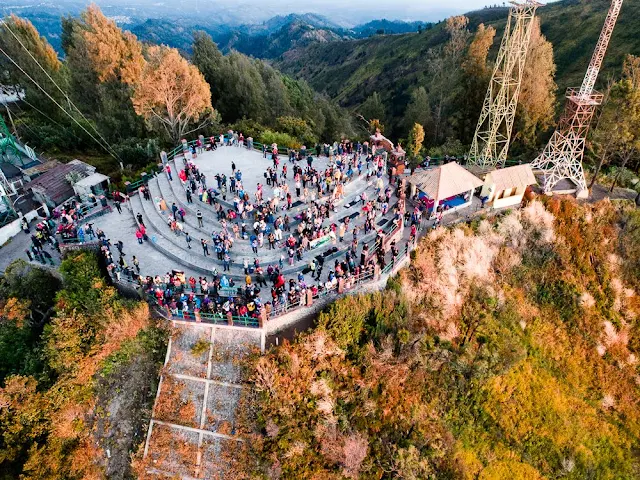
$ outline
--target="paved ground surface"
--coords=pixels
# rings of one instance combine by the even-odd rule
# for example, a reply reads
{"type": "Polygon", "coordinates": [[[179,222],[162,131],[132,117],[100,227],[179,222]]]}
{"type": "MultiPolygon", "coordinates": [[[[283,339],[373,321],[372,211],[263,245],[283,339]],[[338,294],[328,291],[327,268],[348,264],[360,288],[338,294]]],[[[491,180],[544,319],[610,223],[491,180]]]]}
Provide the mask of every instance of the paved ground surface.
{"type": "Polygon", "coordinates": [[[259,349],[264,340],[258,330],[174,322],[174,331],[169,346],[145,446],[144,457],[145,466],[149,472],[172,478],[224,479],[234,457],[234,452],[241,440],[236,436],[235,413],[245,383],[240,366],[241,359],[253,349],[259,349]]]}

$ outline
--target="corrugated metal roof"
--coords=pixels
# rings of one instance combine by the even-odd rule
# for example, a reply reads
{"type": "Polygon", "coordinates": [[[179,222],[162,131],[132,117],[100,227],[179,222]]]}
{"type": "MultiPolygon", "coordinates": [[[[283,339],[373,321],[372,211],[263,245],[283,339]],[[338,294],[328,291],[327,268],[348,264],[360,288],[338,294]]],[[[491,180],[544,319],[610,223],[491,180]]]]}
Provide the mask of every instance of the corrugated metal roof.
{"type": "Polygon", "coordinates": [[[483,181],[455,162],[450,163],[428,170],[415,173],[408,178],[408,181],[413,184],[420,190],[425,193],[431,198],[441,200],[463,193],[468,192],[482,185],[483,181]]]}
{"type": "Polygon", "coordinates": [[[52,200],[57,206],[75,195],[75,193],[72,186],[66,178],[69,173],[76,172],[83,176],[87,176],[94,172],[95,168],[85,163],[78,160],[74,160],[66,164],[57,165],[25,185],[25,189],[32,189],[40,192],[52,200]]]}
{"type": "Polygon", "coordinates": [[[487,176],[486,183],[494,183],[497,192],[512,188],[525,187],[537,183],[536,179],[530,166],[530,164],[522,164],[492,171],[487,176]]]}

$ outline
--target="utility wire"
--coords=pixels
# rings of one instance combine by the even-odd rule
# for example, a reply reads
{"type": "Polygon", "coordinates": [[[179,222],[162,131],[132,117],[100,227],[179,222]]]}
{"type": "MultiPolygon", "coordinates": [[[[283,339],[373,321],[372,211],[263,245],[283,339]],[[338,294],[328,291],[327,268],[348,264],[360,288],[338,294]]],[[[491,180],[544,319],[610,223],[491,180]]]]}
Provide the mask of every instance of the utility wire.
{"type": "Polygon", "coordinates": [[[28,79],[32,82],[53,102],[68,116],[86,133],[98,144],[108,152],[112,157],[118,161],[120,161],[116,155],[115,155],[90,132],[81,124],[77,120],[75,117],[68,112],[36,81],[26,72],[15,61],[11,56],[0,47],[0,52],[6,56],[28,79]]]}
{"type": "Polygon", "coordinates": [[[32,59],[45,74],[47,77],[56,87],[62,94],[69,103],[89,125],[92,129],[109,148],[110,148],[112,156],[115,156],[121,163],[121,160],[114,149],[95,127],[85,116],[70,98],[67,94],[50,75],[48,72],[40,63],[9,26],[9,21],[3,20],[3,25],[11,34],[32,59]]]}

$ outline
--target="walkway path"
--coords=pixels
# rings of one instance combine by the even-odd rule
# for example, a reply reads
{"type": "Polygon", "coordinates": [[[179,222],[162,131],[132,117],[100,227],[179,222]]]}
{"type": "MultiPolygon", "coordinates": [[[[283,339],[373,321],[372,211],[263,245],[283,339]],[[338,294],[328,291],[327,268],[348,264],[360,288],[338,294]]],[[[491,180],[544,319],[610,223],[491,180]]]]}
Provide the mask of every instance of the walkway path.
{"type": "Polygon", "coordinates": [[[170,341],[147,436],[144,452],[144,466],[147,471],[173,477],[188,478],[223,479],[234,458],[234,450],[242,440],[238,438],[235,425],[235,413],[245,381],[242,377],[240,363],[243,356],[255,349],[264,348],[264,333],[253,329],[173,322],[174,332],[170,341]]]}

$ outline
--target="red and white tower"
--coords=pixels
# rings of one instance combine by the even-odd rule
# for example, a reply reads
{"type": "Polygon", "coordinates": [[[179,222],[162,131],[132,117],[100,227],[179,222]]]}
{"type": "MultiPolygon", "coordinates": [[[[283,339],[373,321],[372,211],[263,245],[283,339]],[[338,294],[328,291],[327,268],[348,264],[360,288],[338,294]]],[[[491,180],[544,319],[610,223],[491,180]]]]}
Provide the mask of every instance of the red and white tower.
{"type": "Polygon", "coordinates": [[[582,163],[587,133],[596,108],[602,103],[603,95],[593,90],[612,34],[624,0],[612,0],[604,25],[581,87],[568,89],[566,95],[567,100],[564,112],[552,137],[542,153],[531,164],[532,168],[542,170],[544,174],[543,186],[545,193],[550,193],[559,181],[566,178],[576,185],[578,197],[587,197],[588,193],[582,163]]]}

